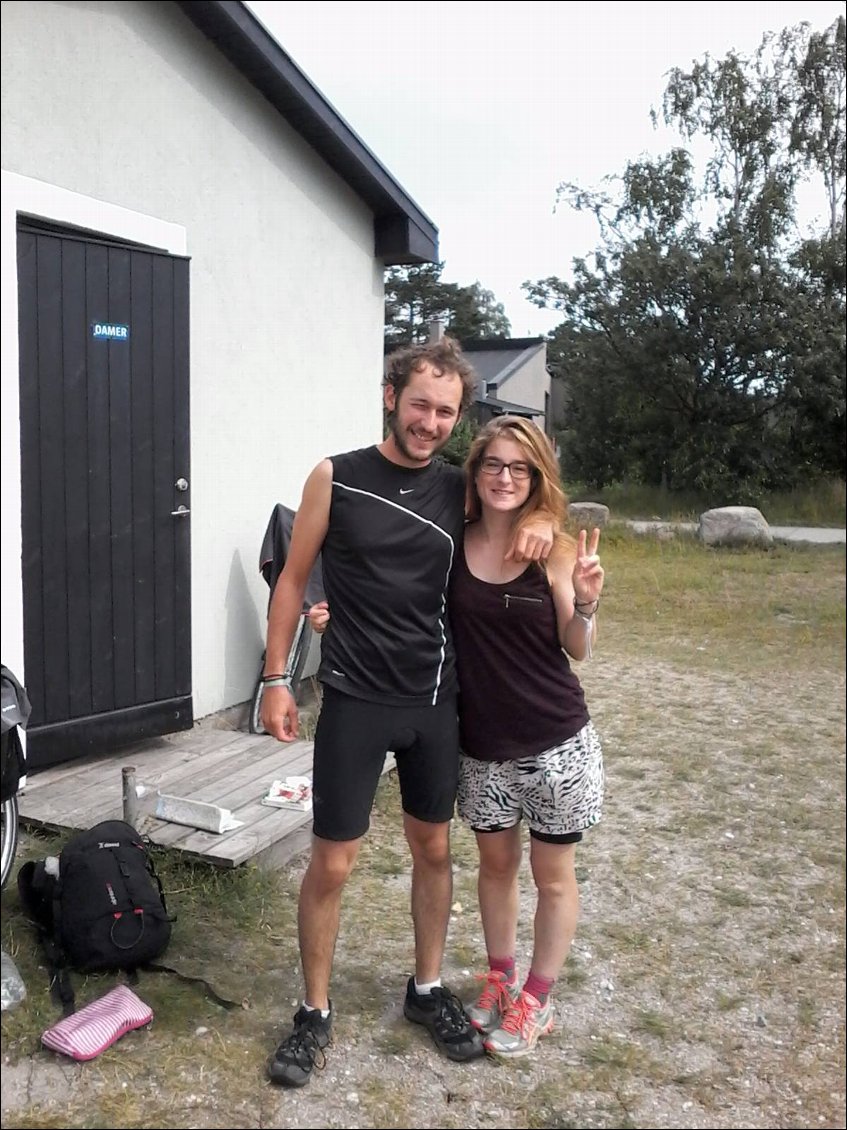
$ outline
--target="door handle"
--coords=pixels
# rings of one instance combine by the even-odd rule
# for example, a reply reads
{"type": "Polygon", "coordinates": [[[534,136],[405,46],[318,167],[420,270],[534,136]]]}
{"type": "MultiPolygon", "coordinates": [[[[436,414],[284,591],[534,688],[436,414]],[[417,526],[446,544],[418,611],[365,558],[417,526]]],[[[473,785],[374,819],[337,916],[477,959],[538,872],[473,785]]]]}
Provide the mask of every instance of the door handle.
{"type": "Polygon", "coordinates": [[[177,509],[171,512],[171,516],[178,517],[182,517],[190,515],[190,509],[186,508],[184,505],[180,505],[177,509]]]}

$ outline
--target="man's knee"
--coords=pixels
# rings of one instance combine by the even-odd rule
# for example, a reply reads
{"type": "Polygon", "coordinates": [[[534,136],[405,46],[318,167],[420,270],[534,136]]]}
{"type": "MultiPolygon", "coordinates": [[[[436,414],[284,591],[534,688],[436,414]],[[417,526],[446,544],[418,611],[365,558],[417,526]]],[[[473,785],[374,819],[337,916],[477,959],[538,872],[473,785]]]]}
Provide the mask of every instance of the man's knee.
{"type": "Polygon", "coordinates": [[[450,823],[428,823],[406,815],[404,821],[406,836],[414,861],[429,867],[449,867],[451,862],[450,839],[450,823]]]}
{"type": "Polygon", "coordinates": [[[359,849],[360,841],[331,841],[314,837],[311,855],[306,877],[310,884],[325,891],[338,890],[344,886],[355,865],[359,849]]]}

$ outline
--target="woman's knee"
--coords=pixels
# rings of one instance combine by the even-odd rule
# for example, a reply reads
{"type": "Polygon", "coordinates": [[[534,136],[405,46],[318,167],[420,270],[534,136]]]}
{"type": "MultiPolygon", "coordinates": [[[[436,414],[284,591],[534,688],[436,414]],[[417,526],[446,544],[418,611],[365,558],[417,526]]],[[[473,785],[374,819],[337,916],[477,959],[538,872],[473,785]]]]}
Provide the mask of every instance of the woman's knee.
{"type": "Polygon", "coordinates": [[[495,832],[477,832],[476,836],[480,861],[480,875],[497,880],[509,879],[516,875],[521,865],[523,849],[519,826],[495,832]]]}
{"type": "Polygon", "coordinates": [[[534,881],[537,889],[552,896],[567,894],[576,883],[575,866],[575,844],[551,844],[534,838],[531,842],[530,863],[534,881]]]}

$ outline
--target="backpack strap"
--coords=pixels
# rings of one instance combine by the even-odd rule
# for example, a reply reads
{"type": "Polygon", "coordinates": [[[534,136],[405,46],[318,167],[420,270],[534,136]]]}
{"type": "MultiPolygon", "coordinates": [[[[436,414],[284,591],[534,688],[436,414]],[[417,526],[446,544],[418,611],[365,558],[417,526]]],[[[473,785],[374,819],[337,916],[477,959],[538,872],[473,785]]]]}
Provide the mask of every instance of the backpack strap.
{"type": "Polygon", "coordinates": [[[201,977],[187,975],[172,967],[156,962],[149,962],[139,967],[146,971],[168,973],[174,976],[183,983],[190,984],[198,984],[202,986],[205,992],[215,1003],[228,1010],[246,1007],[243,1001],[233,1001],[220,995],[208,981],[201,977]]]}
{"type": "Polygon", "coordinates": [[[167,906],[167,901],[161,880],[154,863],[151,849],[155,846],[149,834],[138,838],[146,853],[146,867],[149,874],[156,883],[167,920],[173,922],[177,922],[177,916],[169,913],[167,906]]]}
{"type": "Polygon", "coordinates": [[[61,945],[59,928],[61,916],[60,883],[54,875],[47,872],[45,860],[25,862],[19,870],[17,880],[20,900],[36,929],[38,939],[45,956],[50,977],[49,985],[52,999],[61,1006],[64,1017],[75,1012],[75,996],[70,980],[66,954],[61,945]]]}
{"type": "Polygon", "coordinates": [[[48,956],[48,966],[51,977],[50,986],[51,998],[61,1007],[64,1018],[73,1014],[76,1009],[74,991],[70,980],[69,971],[65,964],[54,963],[49,956],[49,942],[44,942],[45,952],[48,956]]]}
{"type": "Polygon", "coordinates": [[[67,1017],[75,1012],[75,994],[71,983],[66,954],[61,944],[61,881],[57,880],[53,887],[52,910],[52,928],[48,933],[40,925],[39,929],[42,934],[42,945],[46,954],[51,978],[50,984],[51,996],[62,1007],[63,1016],[67,1017]]]}
{"type": "Polygon", "coordinates": [[[166,898],[161,880],[152,861],[148,855],[147,864],[147,868],[150,875],[157,885],[158,890],[160,895],[162,904],[167,920],[174,922],[178,919],[176,915],[171,915],[168,911],[166,898]]]}
{"type": "Polygon", "coordinates": [[[117,935],[117,930],[125,914],[117,914],[113,919],[109,934],[112,945],[118,950],[129,950],[133,948],[140,942],[145,930],[145,918],[143,910],[136,910],[132,917],[138,921],[136,923],[138,930],[137,934],[132,938],[119,941],[117,935]]]}

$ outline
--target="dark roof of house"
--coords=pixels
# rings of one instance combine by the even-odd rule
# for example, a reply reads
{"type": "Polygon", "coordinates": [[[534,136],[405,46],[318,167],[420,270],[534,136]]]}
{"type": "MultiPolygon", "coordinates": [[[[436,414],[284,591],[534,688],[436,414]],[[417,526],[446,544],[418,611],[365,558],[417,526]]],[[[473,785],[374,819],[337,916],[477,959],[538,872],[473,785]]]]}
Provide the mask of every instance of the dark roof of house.
{"type": "Polygon", "coordinates": [[[180,9],[373,211],[375,228],[375,255],[389,265],[405,265],[438,261],[438,230],[260,22],[240,0],[176,0],[180,9]]]}
{"type": "Polygon", "coordinates": [[[523,350],[544,343],[548,340],[542,336],[515,338],[507,337],[493,337],[469,339],[465,338],[460,343],[463,351],[470,350],[510,351],[517,349],[523,350]]]}
{"type": "Polygon", "coordinates": [[[495,396],[485,395],[477,395],[475,403],[494,410],[494,414],[505,415],[531,416],[538,415],[543,415],[543,410],[512,402],[499,399],[495,396]]]}

